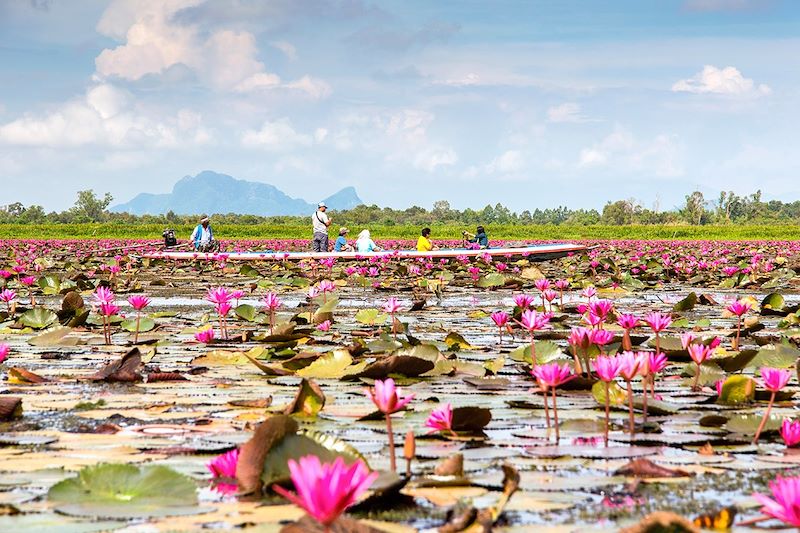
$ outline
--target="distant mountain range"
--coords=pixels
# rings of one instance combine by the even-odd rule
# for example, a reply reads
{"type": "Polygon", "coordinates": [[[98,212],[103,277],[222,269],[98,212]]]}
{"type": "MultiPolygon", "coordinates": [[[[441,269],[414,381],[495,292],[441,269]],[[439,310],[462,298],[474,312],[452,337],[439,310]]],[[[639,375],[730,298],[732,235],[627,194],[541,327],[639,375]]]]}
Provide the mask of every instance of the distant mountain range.
{"type": "MultiPolygon", "coordinates": [[[[150,214],[164,214],[171,210],[178,215],[235,213],[268,216],[311,214],[316,208],[317,201],[310,203],[302,199],[292,198],[272,185],[236,179],[231,176],[210,171],[204,171],[194,176],[185,176],[175,184],[171,193],[165,194],[141,193],[128,202],[111,207],[112,212],[126,212],[137,215],[150,214]]],[[[344,210],[353,208],[363,203],[353,187],[346,187],[328,198],[322,199],[331,210],[344,210]]]]}

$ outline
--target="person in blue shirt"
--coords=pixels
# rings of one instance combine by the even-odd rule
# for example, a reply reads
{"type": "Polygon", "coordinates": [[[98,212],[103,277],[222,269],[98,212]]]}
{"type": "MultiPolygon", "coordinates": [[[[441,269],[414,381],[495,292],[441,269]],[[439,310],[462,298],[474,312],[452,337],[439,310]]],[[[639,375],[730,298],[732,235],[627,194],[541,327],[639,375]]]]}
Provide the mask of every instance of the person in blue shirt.
{"type": "Polygon", "coordinates": [[[485,230],[483,226],[479,225],[476,229],[475,235],[465,231],[461,233],[463,234],[465,240],[465,244],[470,243],[477,244],[479,248],[484,249],[489,247],[489,242],[488,237],[485,230]]]}
{"type": "Polygon", "coordinates": [[[346,236],[349,231],[347,227],[342,227],[339,231],[339,235],[336,240],[334,246],[334,251],[339,252],[349,252],[353,251],[353,247],[347,242],[346,236]]]}
{"type": "Polygon", "coordinates": [[[208,216],[204,215],[194,230],[190,238],[190,239],[195,251],[204,252],[214,252],[219,250],[219,243],[214,238],[213,231],[210,225],[210,220],[208,216]]]}
{"type": "Polygon", "coordinates": [[[382,249],[375,244],[371,237],[369,230],[365,229],[360,233],[356,243],[356,252],[364,252],[381,251],[382,249]]]}

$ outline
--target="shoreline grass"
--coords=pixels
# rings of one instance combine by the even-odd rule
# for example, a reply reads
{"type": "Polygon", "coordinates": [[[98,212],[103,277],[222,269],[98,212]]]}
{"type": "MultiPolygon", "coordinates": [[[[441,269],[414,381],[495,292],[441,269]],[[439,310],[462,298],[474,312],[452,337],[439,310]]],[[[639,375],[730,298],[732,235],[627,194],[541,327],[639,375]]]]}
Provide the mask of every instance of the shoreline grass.
{"type": "MultiPolygon", "coordinates": [[[[715,240],[731,241],[752,240],[800,240],[800,225],[750,225],[746,226],[728,225],[692,226],[687,225],[577,226],[534,225],[528,226],[486,224],[491,239],[504,240],[715,240]]],[[[157,224],[130,225],[103,223],[82,223],[78,224],[0,224],[0,239],[160,239],[165,226],[157,224]]],[[[214,229],[216,237],[221,240],[269,239],[311,239],[310,228],[305,225],[235,225],[215,224],[214,229]]],[[[375,239],[415,239],[419,234],[420,228],[414,226],[370,225],[369,229],[375,239]]],[[[433,239],[459,239],[463,229],[474,231],[472,227],[445,225],[440,226],[432,225],[433,239]]],[[[187,240],[194,226],[179,225],[173,227],[180,241],[187,240]]],[[[362,226],[352,225],[350,234],[357,234],[362,226]]]]}

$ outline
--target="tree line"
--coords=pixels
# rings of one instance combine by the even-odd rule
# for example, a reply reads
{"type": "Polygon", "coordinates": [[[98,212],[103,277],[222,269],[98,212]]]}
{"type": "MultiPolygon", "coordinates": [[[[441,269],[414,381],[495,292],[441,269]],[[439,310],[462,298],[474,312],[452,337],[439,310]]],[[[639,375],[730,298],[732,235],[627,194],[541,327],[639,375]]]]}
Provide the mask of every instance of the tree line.
{"type": "MultiPolygon", "coordinates": [[[[499,203],[479,209],[454,210],[446,200],[436,201],[430,210],[417,206],[402,209],[382,208],[375,205],[363,205],[335,214],[336,225],[365,226],[372,224],[406,226],[442,225],[446,224],[468,226],[476,224],[531,225],[644,225],[683,224],[696,225],[741,223],[758,224],[800,222],[800,201],[788,202],[773,200],[766,202],[761,199],[763,193],[759,190],[749,196],[739,196],[731,191],[722,191],[716,199],[707,200],[699,190],[686,195],[684,205],[677,210],[662,211],[647,208],[635,199],[609,201],[600,212],[595,209],[571,209],[565,206],[514,212],[499,203]]],[[[0,223],[42,224],[46,223],[63,224],[101,222],[116,224],[143,224],[186,225],[197,223],[198,215],[178,215],[171,211],[163,215],[136,215],[107,211],[114,197],[108,193],[101,197],[90,190],[78,191],[75,205],[61,212],[47,212],[39,205],[26,206],[18,202],[0,207],[0,223]]],[[[269,224],[276,225],[301,225],[307,222],[307,216],[262,216],[230,213],[213,215],[217,224],[246,225],[269,224]]]]}

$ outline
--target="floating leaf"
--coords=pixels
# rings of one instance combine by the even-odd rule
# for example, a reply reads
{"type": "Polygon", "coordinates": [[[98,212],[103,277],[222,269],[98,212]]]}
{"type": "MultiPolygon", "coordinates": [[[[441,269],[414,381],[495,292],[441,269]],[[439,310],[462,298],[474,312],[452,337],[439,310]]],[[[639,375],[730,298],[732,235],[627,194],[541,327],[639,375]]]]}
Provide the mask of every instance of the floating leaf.
{"type": "Polygon", "coordinates": [[[100,464],[83,468],[77,476],[57,483],[48,492],[48,500],[55,505],[58,512],[70,515],[125,519],[156,517],[199,513],[207,511],[197,505],[196,486],[190,478],[165,466],[151,465],[140,467],[124,464],[100,464]]]}
{"type": "Polygon", "coordinates": [[[247,304],[241,304],[234,308],[235,314],[241,318],[250,322],[254,321],[257,314],[257,310],[254,306],[247,304]]]}
{"type": "Polygon", "coordinates": [[[769,345],[760,349],[756,355],[746,366],[746,368],[759,368],[763,367],[784,368],[789,368],[794,367],[800,357],[800,350],[797,349],[787,344],[779,344],[777,345],[769,345]]]}
{"type": "Polygon", "coordinates": [[[453,351],[462,350],[469,350],[473,349],[469,342],[460,334],[456,332],[451,332],[447,334],[445,339],[445,343],[448,347],[448,349],[453,351]]]}
{"type": "Polygon", "coordinates": [[[434,369],[434,362],[430,360],[412,356],[396,355],[391,355],[383,358],[367,366],[358,376],[374,379],[384,379],[389,376],[398,374],[410,377],[414,377],[419,376],[434,369]]]}
{"type": "Polygon", "coordinates": [[[673,311],[679,312],[683,312],[688,311],[694,308],[698,301],[697,293],[691,291],[685,298],[676,303],[673,307],[673,311]]]}
{"type": "MultiPolygon", "coordinates": [[[[146,332],[150,331],[154,329],[156,325],[155,321],[148,317],[141,317],[139,324],[139,332],[146,332]]],[[[121,328],[127,331],[132,332],[136,331],[137,325],[137,321],[134,317],[134,319],[123,320],[120,325],[121,328]]]]}
{"type": "Polygon", "coordinates": [[[453,408],[453,412],[452,427],[454,431],[477,431],[481,430],[490,423],[492,416],[490,409],[479,407],[464,406],[453,408]]]}
{"type": "Polygon", "coordinates": [[[323,355],[309,365],[297,371],[296,375],[306,378],[313,378],[317,379],[324,378],[340,378],[345,374],[345,370],[352,364],[353,360],[348,351],[344,350],[334,350],[323,355]]]}
{"type": "MultiPolygon", "coordinates": [[[[781,294],[777,293],[771,293],[766,296],[761,302],[760,306],[762,310],[762,314],[768,314],[764,312],[767,310],[776,311],[783,311],[785,307],[785,299],[781,294]]],[[[783,312],[778,314],[784,314],[783,312]]]]}
{"type": "Polygon", "coordinates": [[[24,325],[36,329],[43,329],[53,324],[58,320],[58,316],[53,312],[42,307],[38,307],[27,311],[20,316],[20,322],[24,325]]]}
{"type": "Polygon", "coordinates": [[[66,327],[59,327],[40,334],[28,340],[28,344],[39,347],[54,346],[60,345],[63,346],[73,346],[77,345],[80,339],[76,337],[66,339],[67,335],[73,331],[72,328],[66,327]]]}
{"type": "Polygon", "coordinates": [[[362,309],[357,312],[354,319],[360,323],[372,326],[383,324],[389,316],[380,312],[379,310],[370,308],[371,309],[362,309]]]}
{"type": "Polygon", "coordinates": [[[505,285],[507,277],[502,274],[498,273],[491,273],[484,276],[481,276],[476,283],[476,287],[485,288],[501,287],[505,285]]]}
{"type": "MultiPolygon", "coordinates": [[[[616,381],[609,383],[609,402],[611,406],[621,406],[626,405],[627,399],[627,393],[616,381]]],[[[598,381],[591,387],[592,395],[600,405],[605,405],[606,397],[606,388],[604,382],[598,381]]]]}
{"type": "Polygon", "coordinates": [[[298,391],[293,401],[288,404],[284,410],[284,414],[290,415],[292,414],[311,417],[315,417],[323,408],[325,404],[325,395],[317,384],[311,380],[303,379],[299,386],[298,391]]]}
{"type": "Polygon", "coordinates": [[[752,378],[742,375],[732,375],[724,381],[721,392],[717,401],[726,404],[740,404],[754,401],[755,396],[756,382],[752,378]]]}

